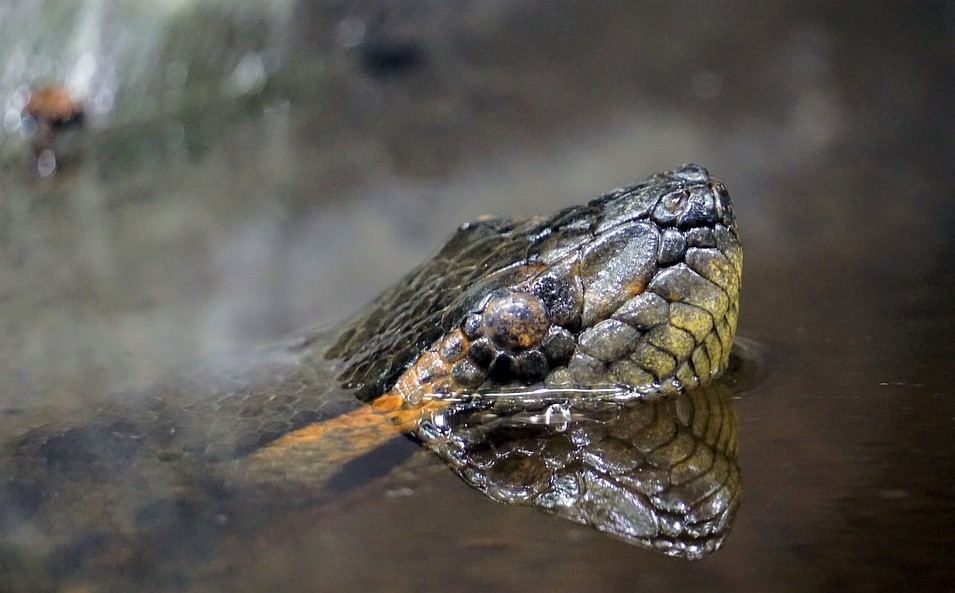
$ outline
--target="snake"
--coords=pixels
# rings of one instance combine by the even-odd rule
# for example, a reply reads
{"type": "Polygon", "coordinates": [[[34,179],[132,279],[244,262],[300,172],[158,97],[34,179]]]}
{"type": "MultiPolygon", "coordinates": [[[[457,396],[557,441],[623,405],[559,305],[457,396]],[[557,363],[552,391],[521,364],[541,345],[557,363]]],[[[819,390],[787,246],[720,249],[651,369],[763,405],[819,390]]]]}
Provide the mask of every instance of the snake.
{"type": "Polygon", "coordinates": [[[267,492],[269,498],[313,491],[399,435],[409,435],[443,459],[464,481],[496,501],[533,506],[632,543],[676,556],[697,559],[720,547],[738,504],[737,429],[728,388],[717,378],[729,367],[739,312],[742,250],[731,199],[723,183],[699,165],[687,164],[549,215],[520,220],[485,218],[461,225],[438,252],[351,317],[334,326],[305,330],[284,341],[166,378],[144,391],[118,393],[72,419],[41,419],[0,446],[0,568],[5,554],[24,554],[19,536],[41,534],[51,550],[71,545],[77,534],[118,533],[131,537],[176,518],[188,525],[232,512],[239,491],[267,492]]]}

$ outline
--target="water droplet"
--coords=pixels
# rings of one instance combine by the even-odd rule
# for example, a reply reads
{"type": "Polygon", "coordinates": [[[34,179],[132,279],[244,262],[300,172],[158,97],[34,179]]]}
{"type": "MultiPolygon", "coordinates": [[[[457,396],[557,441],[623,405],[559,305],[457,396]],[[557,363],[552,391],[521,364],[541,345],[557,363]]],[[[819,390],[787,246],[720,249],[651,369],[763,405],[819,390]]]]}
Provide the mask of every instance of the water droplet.
{"type": "Polygon", "coordinates": [[[46,149],[41,152],[37,158],[37,172],[42,177],[46,177],[51,175],[55,172],[57,165],[55,155],[52,150],[46,149]]]}
{"type": "Polygon", "coordinates": [[[19,129],[21,121],[20,111],[12,108],[6,111],[3,117],[3,129],[8,133],[14,133],[19,129]]]}

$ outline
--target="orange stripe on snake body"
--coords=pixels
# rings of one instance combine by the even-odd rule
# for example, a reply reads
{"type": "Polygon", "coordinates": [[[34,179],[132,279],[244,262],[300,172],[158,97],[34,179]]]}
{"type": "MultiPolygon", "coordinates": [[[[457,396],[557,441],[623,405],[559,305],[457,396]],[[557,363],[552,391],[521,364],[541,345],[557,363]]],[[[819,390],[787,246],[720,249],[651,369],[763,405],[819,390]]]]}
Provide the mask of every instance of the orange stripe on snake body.
{"type": "Polygon", "coordinates": [[[346,414],[293,431],[270,443],[251,456],[253,463],[276,464],[289,455],[314,454],[324,464],[342,464],[376,449],[394,437],[412,431],[422,419],[434,411],[445,408],[450,404],[446,399],[431,397],[437,392],[444,394],[451,388],[450,365],[434,352],[424,352],[415,363],[403,373],[392,389],[367,405],[346,414]]]}

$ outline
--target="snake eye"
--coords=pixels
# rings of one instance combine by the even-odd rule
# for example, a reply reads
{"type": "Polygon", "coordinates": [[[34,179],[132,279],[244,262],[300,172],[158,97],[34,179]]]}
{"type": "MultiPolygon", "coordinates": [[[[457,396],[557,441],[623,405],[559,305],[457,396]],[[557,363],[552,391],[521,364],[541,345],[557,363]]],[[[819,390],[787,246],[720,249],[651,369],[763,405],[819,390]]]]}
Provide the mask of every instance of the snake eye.
{"type": "Polygon", "coordinates": [[[524,350],[540,343],[550,326],[547,309],[541,299],[532,293],[524,292],[512,292],[493,297],[488,302],[484,310],[483,321],[486,335],[499,345],[510,350],[524,350]]]}
{"type": "MultiPolygon", "coordinates": [[[[516,380],[526,382],[543,379],[550,367],[550,359],[541,349],[543,343],[548,343],[552,351],[561,344],[549,344],[554,339],[547,340],[551,326],[551,315],[543,300],[534,293],[521,291],[501,291],[491,296],[480,313],[474,313],[463,320],[459,335],[470,341],[465,358],[457,358],[450,375],[458,386],[464,388],[476,388],[487,379],[503,384],[516,380]]],[[[458,356],[458,349],[449,347],[458,356]]]]}

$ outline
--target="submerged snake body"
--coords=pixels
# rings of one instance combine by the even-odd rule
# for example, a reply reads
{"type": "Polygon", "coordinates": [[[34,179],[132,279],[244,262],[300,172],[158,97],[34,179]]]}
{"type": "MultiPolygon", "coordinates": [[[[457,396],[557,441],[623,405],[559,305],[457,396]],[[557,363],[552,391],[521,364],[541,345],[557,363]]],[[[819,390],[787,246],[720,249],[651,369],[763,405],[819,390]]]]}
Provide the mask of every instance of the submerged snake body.
{"type": "Polygon", "coordinates": [[[742,258],[731,202],[722,184],[699,166],[688,165],[546,217],[523,221],[485,220],[463,225],[439,253],[336,329],[308,332],[289,344],[160,384],[143,394],[126,394],[90,412],[89,421],[41,424],[0,449],[0,535],[6,540],[26,528],[46,533],[56,541],[105,527],[130,534],[171,513],[224,512],[235,488],[249,482],[312,483],[330,464],[347,461],[401,432],[411,432],[450,463],[466,481],[500,501],[525,502],[677,555],[695,557],[719,544],[739,490],[735,463],[735,421],[724,393],[707,387],[727,366],[737,320],[742,258]],[[501,472],[510,464],[567,437],[548,421],[543,432],[490,436],[486,427],[509,417],[543,418],[556,403],[570,421],[582,415],[603,428],[560,447],[574,450],[526,480],[501,472]],[[642,517],[627,525],[597,502],[599,498],[627,505],[642,517]],[[631,461],[596,459],[595,454],[607,449],[632,452],[631,461]],[[672,498],[685,482],[700,505],[672,498]],[[654,421],[634,429],[634,417],[663,419],[663,434],[654,421]],[[646,472],[646,467],[675,472],[671,477],[646,472]]]}

